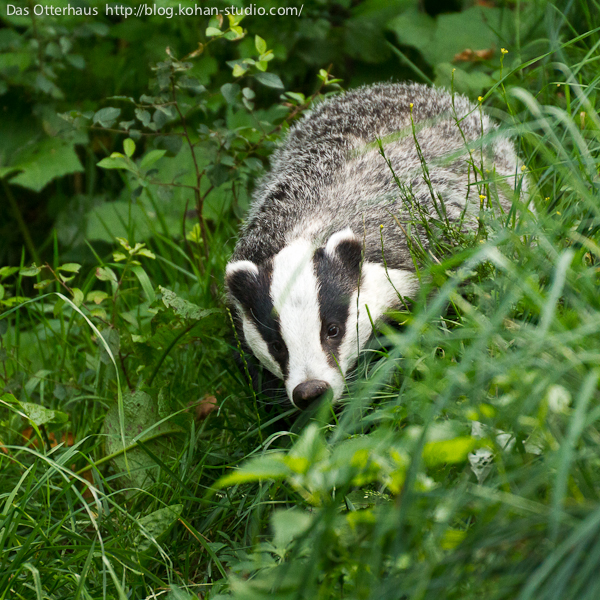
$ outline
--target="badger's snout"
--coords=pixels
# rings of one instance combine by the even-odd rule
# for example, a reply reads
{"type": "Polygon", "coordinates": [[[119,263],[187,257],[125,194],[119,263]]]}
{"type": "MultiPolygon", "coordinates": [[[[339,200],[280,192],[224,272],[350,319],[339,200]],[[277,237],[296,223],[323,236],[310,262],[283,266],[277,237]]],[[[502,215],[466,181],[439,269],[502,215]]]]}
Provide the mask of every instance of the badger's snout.
{"type": "Polygon", "coordinates": [[[314,401],[331,389],[330,385],[326,381],[320,380],[310,380],[299,384],[294,389],[292,394],[293,404],[300,409],[305,409],[314,401]]]}

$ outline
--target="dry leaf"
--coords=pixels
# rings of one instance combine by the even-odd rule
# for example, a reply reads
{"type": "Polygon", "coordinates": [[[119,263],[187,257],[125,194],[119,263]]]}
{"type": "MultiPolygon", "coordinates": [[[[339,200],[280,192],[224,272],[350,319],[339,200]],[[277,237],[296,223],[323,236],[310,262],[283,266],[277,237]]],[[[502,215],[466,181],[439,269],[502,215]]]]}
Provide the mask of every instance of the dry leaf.
{"type": "Polygon", "coordinates": [[[453,62],[474,62],[491,59],[494,54],[494,48],[488,48],[490,49],[485,49],[473,51],[472,49],[466,49],[459,53],[454,56],[453,62]]]}
{"type": "MultiPolygon", "coordinates": [[[[82,490],[82,494],[83,498],[88,499],[93,498],[93,495],[88,485],[81,483],[82,490]]],[[[87,481],[90,485],[94,484],[92,471],[89,469],[81,473],[81,477],[87,481]]]]}
{"type": "Polygon", "coordinates": [[[190,408],[193,408],[194,414],[194,419],[197,421],[201,421],[207,418],[210,413],[218,409],[218,403],[216,397],[212,395],[207,395],[198,402],[194,404],[190,402],[190,408]]]}
{"type": "MultiPolygon", "coordinates": [[[[50,443],[52,449],[60,443],[64,443],[66,447],[67,446],[73,446],[74,442],[74,437],[72,432],[63,433],[61,437],[60,442],[56,439],[54,432],[48,432],[48,439],[50,443]]],[[[22,430],[23,437],[34,447],[38,447],[39,443],[39,439],[36,437],[32,440],[33,434],[34,436],[34,431],[32,427],[28,427],[22,430]]]]}

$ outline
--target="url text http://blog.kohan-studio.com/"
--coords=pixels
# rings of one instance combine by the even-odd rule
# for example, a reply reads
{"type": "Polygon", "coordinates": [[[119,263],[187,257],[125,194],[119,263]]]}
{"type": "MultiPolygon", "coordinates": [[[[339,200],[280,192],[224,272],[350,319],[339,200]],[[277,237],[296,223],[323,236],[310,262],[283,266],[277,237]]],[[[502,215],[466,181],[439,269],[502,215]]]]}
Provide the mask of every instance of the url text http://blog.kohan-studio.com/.
{"type": "MultiPolygon", "coordinates": [[[[164,6],[153,3],[142,3],[134,7],[113,3],[104,5],[103,15],[108,16],[118,16],[128,18],[137,18],[155,16],[169,18],[197,16],[215,16],[219,15],[244,16],[292,16],[301,17],[303,5],[295,6],[265,7],[255,4],[244,7],[239,7],[233,5],[222,7],[183,4],[164,6]]],[[[6,16],[99,16],[102,11],[101,7],[91,7],[73,6],[69,4],[61,6],[54,6],[50,4],[36,4],[24,6],[17,4],[6,4],[6,16]]]]}

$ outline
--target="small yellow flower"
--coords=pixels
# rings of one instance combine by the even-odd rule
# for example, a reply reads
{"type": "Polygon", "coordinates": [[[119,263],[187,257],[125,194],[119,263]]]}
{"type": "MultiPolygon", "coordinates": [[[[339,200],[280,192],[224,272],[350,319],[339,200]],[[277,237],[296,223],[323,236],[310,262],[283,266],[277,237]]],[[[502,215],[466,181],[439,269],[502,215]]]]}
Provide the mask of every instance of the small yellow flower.
{"type": "Polygon", "coordinates": [[[521,170],[521,171],[525,172],[523,171],[526,171],[527,167],[524,165],[522,165],[521,170]]]}
{"type": "Polygon", "coordinates": [[[411,111],[413,107],[413,103],[410,103],[409,108],[410,106],[411,111]]]}
{"type": "Polygon", "coordinates": [[[488,198],[484,195],[481,195],[480,193],[479,197],[481,201],[487,200],[485,199],[488,198]]]}
{"type": "Polygon", "coordinates": [[[561,212],[557,211],[556,212],[557,215],[561,215],[561,212]]]}
{"type": "Polygon", "coordinates": [[[549,201],[550,199],[550,197],[546,197],[545,200],[545,201],[549,201]]]}
{"type": "Polygon", "coordinates": [[[481,103],[483,101],[483,97],[482,96],[478,96],[478,101],[481,103]]]}
{"type": "Polygon", "coordinates": [[[383,230],[384,226],[383,224],[380,224],[380,230],[383,230]]]}
{"type": "Polygon", "coordinates": [[[557,87],[560,87],[561,84],[559,83],[557,83],[557,87]]]}
{"type": "Polygon", "coordinates": [[[508,50],[504,49],[506,48],[501,48],[501,53],[504,55],[508,53],[508,50]]]}

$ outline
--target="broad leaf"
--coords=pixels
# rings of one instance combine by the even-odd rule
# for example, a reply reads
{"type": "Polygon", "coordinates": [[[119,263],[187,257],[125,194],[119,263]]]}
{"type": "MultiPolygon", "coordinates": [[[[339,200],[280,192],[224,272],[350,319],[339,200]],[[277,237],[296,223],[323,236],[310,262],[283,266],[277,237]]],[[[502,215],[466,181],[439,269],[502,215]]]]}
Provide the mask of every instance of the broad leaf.
{"type": "Polygon", "coordinates": [[[84,171],[72,144],[56,138],[47,138],[27,147],[15,155],[9,170],[13,171],[17,170],[21,172],[10,180],[11,183],[39,192],[50,182],[65,175],[84,171]]]}
{"type": "Polygon", "coordinates": [[[257,81],[263,85],[270,87],[279,89],[283,89],[284,86],[279,76],[273,73],[258,72],[254,76],[257,81]]]}

